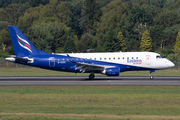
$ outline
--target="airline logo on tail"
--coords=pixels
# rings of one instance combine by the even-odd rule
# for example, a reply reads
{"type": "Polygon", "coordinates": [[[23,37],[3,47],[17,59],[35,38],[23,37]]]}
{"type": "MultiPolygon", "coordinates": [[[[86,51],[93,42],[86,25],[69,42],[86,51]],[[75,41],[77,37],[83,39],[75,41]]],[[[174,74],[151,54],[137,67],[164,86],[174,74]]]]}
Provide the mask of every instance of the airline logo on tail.
{"type": "Polygon", "coordinates": [[[22,38],[17,35],[17,39],[20,46],[29,51],[32,53],[30,45],[26,40],[22,38]]]}

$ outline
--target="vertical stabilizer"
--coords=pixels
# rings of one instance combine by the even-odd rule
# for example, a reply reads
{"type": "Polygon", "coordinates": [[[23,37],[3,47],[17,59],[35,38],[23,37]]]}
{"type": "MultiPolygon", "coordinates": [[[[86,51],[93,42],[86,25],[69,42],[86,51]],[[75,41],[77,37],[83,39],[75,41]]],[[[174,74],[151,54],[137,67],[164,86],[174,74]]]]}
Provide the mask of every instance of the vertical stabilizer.
{"type": "Polygon", "coordinates": [[[16,26],[8,26],[9,31],[11,38],[14,50],[16,56],[21,57],[32,55],[33,55],[48,54],[46,53],[35,48],[35,47],[26,37],[16,26]]]}

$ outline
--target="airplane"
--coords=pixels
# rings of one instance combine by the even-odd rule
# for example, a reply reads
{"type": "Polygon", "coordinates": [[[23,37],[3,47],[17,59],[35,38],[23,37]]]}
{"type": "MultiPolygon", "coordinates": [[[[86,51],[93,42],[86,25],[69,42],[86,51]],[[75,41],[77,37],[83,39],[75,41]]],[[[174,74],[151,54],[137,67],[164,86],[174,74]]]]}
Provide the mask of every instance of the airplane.
{"type": "Polygon", "coordinates": [[[175,66],[171,61],[165,58],[159,54],[154,52],[115,52],[93,53],[72,53],[54,54],[50,54],[40,50],[35,47],[26,37],[16,26],[8,26],[9,31],[11,38],[15,54],[16,55],[5,58],[8,61],[16,63],[21,64],[47,69],[59,71],[62,71],[78,73],[90,73],[89,78],[92,81],[95,77],[94,73],[100,73],[109,76],[120,76],[118,75],[122,72],[129,71],[139,71],[148,70],[150,73],[150,79],[153,79],[152,73],[156,70],[166,69],[171,68],[175,66]]]}

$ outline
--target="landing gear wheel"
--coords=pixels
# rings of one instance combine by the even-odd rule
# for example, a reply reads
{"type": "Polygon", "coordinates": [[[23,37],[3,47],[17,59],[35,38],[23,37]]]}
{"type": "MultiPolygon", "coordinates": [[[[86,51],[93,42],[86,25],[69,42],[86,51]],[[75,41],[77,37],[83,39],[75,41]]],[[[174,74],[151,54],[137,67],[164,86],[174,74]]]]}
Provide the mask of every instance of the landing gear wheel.
{"type": "Polygon", "coordinates": [[[154,79],[154,76],[152,76],[152,72],[150,72],[150,79],[154,79]]]}
{"type": "Polygon", "coordinates": [[[93,80],[95,76],[94,74],[90,74],[89,77],[90,80],[93,80]]]}
{"type": "Polygon", "coordinates": [[[150,76],[150,79],[154,79],[154,76],[150,76]]]}

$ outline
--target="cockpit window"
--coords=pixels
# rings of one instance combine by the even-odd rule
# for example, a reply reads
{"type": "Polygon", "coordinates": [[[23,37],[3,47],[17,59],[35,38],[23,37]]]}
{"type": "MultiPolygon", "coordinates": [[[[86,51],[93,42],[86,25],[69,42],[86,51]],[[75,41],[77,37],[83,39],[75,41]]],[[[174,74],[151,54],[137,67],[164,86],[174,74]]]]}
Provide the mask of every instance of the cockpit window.
{"type": "Polygon", "coordinates": [[[160,54],[161,58],[166,58],[164,57],[161,55],[160,54]]]}
{"type": "Polygon", "coordinates": [[[157,54],[156,59],[164,58],[162,55],[158,55],[157,54]]]}
{"type": "Polygon", "coordinates": [[[160,59],[162,57],[159,55],[155,57],[157,58],[155,59],[160,59]]]}

